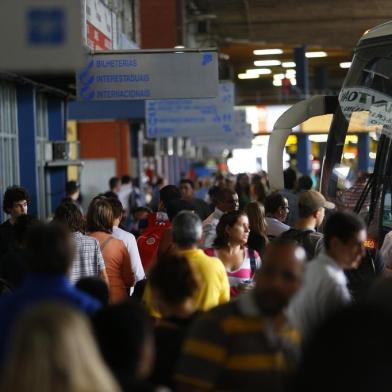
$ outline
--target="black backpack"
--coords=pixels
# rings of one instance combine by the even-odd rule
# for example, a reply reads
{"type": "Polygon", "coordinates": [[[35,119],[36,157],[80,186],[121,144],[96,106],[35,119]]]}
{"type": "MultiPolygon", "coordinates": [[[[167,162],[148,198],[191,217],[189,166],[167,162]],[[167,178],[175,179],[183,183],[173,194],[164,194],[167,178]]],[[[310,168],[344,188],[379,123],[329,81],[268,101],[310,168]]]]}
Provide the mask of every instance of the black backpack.
{"type": "Polygon", "coordinates": [[[315,257],[316,253],[316,248],[319,241],[323,238],[322,234],[309,229],[307,230],[301,230],[292,228],[285,232],[280,235],[280,238],[285,238],[294,240],[298,242],[305,250],[307,256],[308,262],[315,257]]]}

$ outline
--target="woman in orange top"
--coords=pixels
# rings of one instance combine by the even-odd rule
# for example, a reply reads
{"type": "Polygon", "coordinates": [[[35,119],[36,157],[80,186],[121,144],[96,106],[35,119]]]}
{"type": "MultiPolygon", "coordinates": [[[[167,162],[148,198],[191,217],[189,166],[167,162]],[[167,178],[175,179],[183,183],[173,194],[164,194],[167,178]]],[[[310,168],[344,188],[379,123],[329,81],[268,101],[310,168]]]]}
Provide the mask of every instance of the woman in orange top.
{"type": "Polygon", "coordinates": [[[99,241],[100,246],[105,263],[109,282],[110,302],[115,303],[119,302],[129,296],[129,289],[135,284],[135,277],[131,267],[130,257],[125,245],[121,240],[115,239],[112,235],[112,228],[114,219],[112,209],[109,202],[104,197],[99,197],[92,200],[87,213],[87,230],[89,235],[95,238],[99,241]]]}

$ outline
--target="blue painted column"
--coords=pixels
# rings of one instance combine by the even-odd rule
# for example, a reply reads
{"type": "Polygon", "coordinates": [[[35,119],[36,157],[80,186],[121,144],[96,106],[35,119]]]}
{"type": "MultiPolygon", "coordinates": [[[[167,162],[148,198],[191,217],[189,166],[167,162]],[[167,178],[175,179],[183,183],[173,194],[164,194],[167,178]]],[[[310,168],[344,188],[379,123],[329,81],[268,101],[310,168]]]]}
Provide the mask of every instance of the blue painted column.
{"type": "Polygon", "coordinates": [[[370,161],[369,155],[370,149],[370,145],[369,134],[367,133],[362,133],[358,135],[358,146],[357,144],[358,152],[358,170],[361,171],[367,172],[369,171],[370,161]]]}
{"type": "Polygon", "coordinates": [[[325,90],[327,87],[328,76],[328,72],[326,66],[320,66],[315,69],[314,84],[316,89],[319,90],[325,90]]]}
{"type": "Polygon", "coordinates": [[[297,134],[297,168],[299,172],[303,175],[309,175],[311,172],[311,163],[310,159],[311,149],[311,143],[307,134],[297,134]]]}
{"type": "Polygon", "coordinates": [[[31,199],[29,207],[29,213],[37,215],[38,209],[38,202],[37,198],[38,192],[38,176],[36,150],[36,95],[35,88],[31,86],[25,85],[23,86],[17,86],[18,121],[19,135],[19,156],[20,178],[20,184],[28,190],[31,199]]]}
{"type": "Polygon", "coordinates": [[[309,84],[308,65],[308,61],[305,55],[306,47],[302,46],[294,49],[294,60],[296,64],[296,75],[297,87],[305,97],[309,94],[309,84]]]}
{"type": "MultiPolygon", "coordinates": [[[[48,96],[48,121],[49,141],[66,141],[65,111],[66,107],[64,99],[54,96],[48,96]]],[[[60,167],[58,168],[50,168],[49,174],[50,182],[50,190],[51,206],[53,211],[57,208],[61,201],[65,196],[65,186],[67,178],[67,167],[60,167]]]]}

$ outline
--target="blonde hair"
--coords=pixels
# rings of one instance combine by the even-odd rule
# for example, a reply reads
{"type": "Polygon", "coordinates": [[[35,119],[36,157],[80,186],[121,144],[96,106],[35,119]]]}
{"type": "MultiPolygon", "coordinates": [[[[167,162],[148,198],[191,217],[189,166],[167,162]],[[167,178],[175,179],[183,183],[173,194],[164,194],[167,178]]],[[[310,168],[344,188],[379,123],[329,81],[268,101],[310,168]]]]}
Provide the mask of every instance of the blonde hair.
{"type": "Polygon", "coordinates": [[[66,305],[58,303],[47,303],[34,308],[24,314],[18,321],[4,369],[1,392],[118,392],[120,389],[104,362],[97,348],[86,317],[66,305]]]}

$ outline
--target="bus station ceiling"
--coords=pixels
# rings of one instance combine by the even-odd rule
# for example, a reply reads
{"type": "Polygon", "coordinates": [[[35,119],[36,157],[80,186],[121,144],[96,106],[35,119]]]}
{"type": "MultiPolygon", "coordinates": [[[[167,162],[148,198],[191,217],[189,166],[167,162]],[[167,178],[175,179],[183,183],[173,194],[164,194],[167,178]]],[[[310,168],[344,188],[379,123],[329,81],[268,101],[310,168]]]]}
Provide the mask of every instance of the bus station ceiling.
{"type": "Polygon", "coordinates": [[[217,36],[220,42],[230,42],[230,41],[263,43],[268,44],[304,45],[343,48],[351,50],[365,31],[392,18],[392,2],[387,0],[268,0],[191,0],[199,12],[211,20],[211,33],[217,36]]]}
{"type": "MultiPolygon", "coordinates": [[[[197,21],[201,23],[200,41],[217,45],[220,52],[226,54],[232,71],[231,77],[236,81],[237,97],[237,104],[276,103],[279,99],[278,89],[273,87],[271,75],[264,75],[252,80],[239,80],[237,75],[255,67],[254,60],[275,59],[282,61],[294,61],[294,47],[305,46],[307,51],[326,51],[327,57],[309,59],[309,76],[311,80],[311,93],[318,93],[313,79],[319,67],[324,67],[328,75],[326,89],[334,93],[339,90],[348,69],[339,68],[340,62],[348,62],[352,59],[354,47],[366,30],[392,19],[392,1],[388,0],[231,0],[187,0],[187,15],[189,21],[197,21]],[[253,54],[254,49],[278,48],[284,50],[281,55],[259,56],[253,54]]],[[[272,73],[285,72],[281,67],[272,67],[272,73]]]]}

